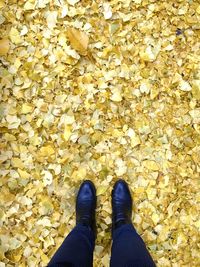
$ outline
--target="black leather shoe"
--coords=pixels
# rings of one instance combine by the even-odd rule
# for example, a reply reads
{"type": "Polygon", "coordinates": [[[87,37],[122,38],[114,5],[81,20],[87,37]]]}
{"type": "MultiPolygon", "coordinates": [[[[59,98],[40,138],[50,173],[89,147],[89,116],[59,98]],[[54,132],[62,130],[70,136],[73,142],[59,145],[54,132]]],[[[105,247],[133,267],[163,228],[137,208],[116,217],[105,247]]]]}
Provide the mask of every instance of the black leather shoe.
{"type": "Polygon", "coordinates": [[[124,224],[127,224],[132,223],[132,199],[130,191],[128,185],[124,180],[121,179],[116,182],[112,191],[112,232],[120,226],[124,224]]]}
{"type": "Polygon", "coordinates": [[[96,190],[94,185],[92,181],[88,180],[85,180],[81,185],[78,192],[76,200],[76,224],[81,224],[90,227],[94,232],[96,237],[96,220],[95,216],[96,204],[96,190]]]}

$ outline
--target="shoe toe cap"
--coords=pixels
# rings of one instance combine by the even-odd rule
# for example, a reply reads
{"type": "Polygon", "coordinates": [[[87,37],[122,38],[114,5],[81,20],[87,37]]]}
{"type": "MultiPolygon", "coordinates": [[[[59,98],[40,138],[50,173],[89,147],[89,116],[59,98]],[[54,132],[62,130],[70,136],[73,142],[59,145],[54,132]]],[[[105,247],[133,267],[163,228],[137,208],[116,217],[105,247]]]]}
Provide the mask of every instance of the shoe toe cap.
{"type": "Polygon", "coordinates": [[[123,180],[120,180],[116,182],[114,186],[113,192],[112,192],[114,200],[115,199],[119,199],[126,200],[130,201],[132,198],[131,199],[131,194],[127,183],[123,180]]]}
{"type": "Polygon", "coordinates": [[[91,181],[87,180],[83,182],[79,190],[78,195],[78,199],[81,200],[93,200],[91,199],[95,198],[96,192],[94,185],[91,181]]]}

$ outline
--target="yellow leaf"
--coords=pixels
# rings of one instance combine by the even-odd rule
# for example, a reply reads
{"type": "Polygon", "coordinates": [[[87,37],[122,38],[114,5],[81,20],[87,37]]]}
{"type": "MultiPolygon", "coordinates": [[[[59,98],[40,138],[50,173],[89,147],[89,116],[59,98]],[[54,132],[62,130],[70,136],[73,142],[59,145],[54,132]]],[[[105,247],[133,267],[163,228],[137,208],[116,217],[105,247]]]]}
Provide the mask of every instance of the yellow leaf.
{"type": "Polygon", "coordinates": [[[146,191],[146,192],[148,199],[148,200],[152,200],[155,199],[157,192],[155,188],[148,188],[146,191]]]}
{"type": "Polygon", "coordinates": [[[13,28],[11,28],[9,35],[9,36],[11,40],[14,44],[19,44],[23,41],[22,40],[19,33],[17,29],[13,28]]]}
{"type": "Polygon", "coordinates": [[[192,94],[194,99],[199,100],[200,100],[200,80],[193,80],[192,85],[192,94]]]}
{"type": "Polygon", "coordinates": [[[81,0],[67,0],[68,3],[73,6],[81,0]]]}
{"type": "Polygon", "coordinates": [[[135,135],[131,137],[131,146],[134,147],[141,143],[140,140],[140,138],[136,135],[135,135]]]}
{"type": "Polygon", "coordinates": [[[147,169],[151,170],[154,170],[155,171],[160,169],[159,165],[154,161],[150,160],[147,160],[143,161],[143,167],[144,165],[147,169]]]}
{"type": "Polygon", "coordinates": [[[101,261],[103,265],[104,266],[108,266],[110,259],[109,255],[107,253],[101,260],[101,261]]]}
{"type": "Polygon", "coordinates": [[[50,156],[55,153],[54,149],[49,145],[45,146],[40,149],[41,156],[45,156],[43,157],[47,156],[50,156]]]}
{"type": "Polygon", "coordinates": [[[56,11],[47,11],[47,18],[46,16],[47,21],[47,25],[49,29],[52,29],[56,27],[57,19],[58,12],[56,11]]]}
{"type": "Polygon", "coordinates": [[[118,102],[122,101],[122,97],[120,91],[115,90],[113,93],[113,95],[109,98],[113,101],[118,102]]]}
{"type": "Polygon", "coordinates": [[[30,178],[30,174],[27,172],[20,169],[18,169],[18,172],[20,176],[22,179],[26,179],[30,178]]]}
{"type": "Polygon", "coordinates": [[[45,255],[47,254],[41,253],[41,257],[42,261],[46,264],[49,262],[49,258],[45,255]]]}
{"type": "Polygon", "coordinates": [[[157,97],[159,93],[159,92],[158,88],[153,88],[155,87],[151,88],[150,98],[153,99],[157,97]]]}
{"type": "Polygon", "coordinates": [[[98,187],[97,190],[96,195],[98,196],[103,194],[107,191],[108,187],[109,186],[104,186],[102,185],[98,187]]]}
{"type": "Polygon", "coordinates": [[[140,51],[140,53],[139,54],[141,59],[148,62],[152,62],[156,59],[158,52],[158,50],[149,45],[149,47],[148,45],[144,51],[140,51]]]}
{"type": "Polygon", "coordinates": [[[25,5],[24,6],[24,10],[34,10],[35,7],[35,3],[33,3],[30,1],[26,1],[25,5]]]}
{"type": "Polygon", "coordinates": [[[19,67],[23,64],[22,63],[19,58],[16,58],[15,63],[14,61],[14,66],[18,71],[19,67]]]}
{"type": "Polygon", "coordinates": [[[197,13],[200,14],[200,5],[199,5],[196,10],[197,13]]]}
{"type": "Polygon", "coordinates": [[[11,159],[12,166],[18,168],[23,169],[24,167],[24,165],[20,158],[15,158],[15,157],[11,159]]]}
{"type": "Polygon", "coordinates": [[[6,255],[9,260],[14,263],[18,263],[20,260],[22,256],[22,249],[19,248],[14,250],[8,251],[6,255]]]}
{"type": "Polygon", "coordinates": [[[72,173],[71,178],[73,181],[77,181],[82,180],[86,177],[87,173],[87,170],[84,168],[86,167],[80,166],[78,170],[76,170],[72,173]]]}
{"type": "Polygon", "coordinates": [[[69,39],[71,47],[80,53],[81,55],[85,55],[87,54],[87,50],[89,41],[89,38],[85,33],[74,28],[68,28],[67,32],[67,36],[69,39]]]}
{"type": "Polygon", "coordinates": [[[72,132],[71,131],[71,126],[67,125],[66,125],[63,136],[66,142],[67,141],[68,141],[70,137],[72,132]]]}
{"type": "Polygon", "coordinates": [[[9,49],[9,40],[7,39],[1,39],[0,42],[0,56],[5,55],[8,53],[9,49]]]}
{"type": "Polygon", "coordinates": [[[159,215],[155,213],[152,214],[152,219],[155,225],[160,221],[159,215]]]}
{"type": "Polygon", "coordinates": [[[47,215],[52,213],[54,208],[54,207],[52,203],[52,199],[50,197],[43,195],[42,194],[40,201],[40,205],[41,207],[39,209],[40,214],[43,215],[47,215]]]}
{"type": "Polygon", "coordinates": [[[4,6],[5,8],[5,1],[1,0],[0,1],[0,8],[1,10],[4,6]]]}
{"type": "Polygon", "coordinates": [[[16,140],[16,137],[14,135],[7,133],[6,132],[5,137],[6,141],[11,142],[16,140]]]}
{"type": "Polygon", "coordinates": [[[22,105],[21,113],[23,114],[27,114],[33,111],[33,107],[29,104],[26,103],[22,105]]]}

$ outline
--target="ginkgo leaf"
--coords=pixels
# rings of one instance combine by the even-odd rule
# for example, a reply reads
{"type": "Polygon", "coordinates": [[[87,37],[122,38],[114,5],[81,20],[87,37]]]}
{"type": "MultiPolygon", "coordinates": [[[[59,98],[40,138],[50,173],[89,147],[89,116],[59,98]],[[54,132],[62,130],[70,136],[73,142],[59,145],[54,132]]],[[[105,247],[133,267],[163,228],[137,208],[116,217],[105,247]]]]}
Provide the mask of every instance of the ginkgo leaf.
{"type": "Polygon", "coordinates": [[[81,0],[67,0],[68,3],[73,6],[81,0]]]}
{"type": "Polygon", "coordinates": [[[71,47],[77,51],[82,55],[87,55],[87,50],[89,41],[89,37],[85,33],[74,28],[68,28],[67,32],[67,36],[69,39],[71,47]]]}
{"type": "Polygon", "coordinates": [[[9,40],[7,39],[1,39],[0,42],[0,56],[5,55],[6,55],[9,50],[9,40]]]}
{"type": "Polygon", "coordinates": [[[97,189],[96,195],[98,196],[103,194],[107,191],[108,187],[109,186],[106,186],[100,185],[97,189]]]}

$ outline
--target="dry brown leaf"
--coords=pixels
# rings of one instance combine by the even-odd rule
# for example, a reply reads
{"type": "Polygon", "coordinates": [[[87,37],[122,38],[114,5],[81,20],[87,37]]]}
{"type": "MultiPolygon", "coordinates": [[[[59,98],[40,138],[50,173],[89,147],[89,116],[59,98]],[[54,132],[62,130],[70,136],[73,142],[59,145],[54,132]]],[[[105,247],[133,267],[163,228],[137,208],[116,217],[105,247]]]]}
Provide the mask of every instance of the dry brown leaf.
{"type": "Polygon", "coordinates": [[[1,39],[0,42],[0,56],[5,55],[8,53],[9,49],[9,40],[4,38],[5,39],[1,39]]]}
{"type": "Polygon", "coordinates": [[[74,28],[68,28],[67,33],[67,37],[69,38],[70,44],[72,47],[73,48],[77,51],[82,55],[87,55],[87,50],[89,41],[89,37],[85,33],[74,28]]]}

